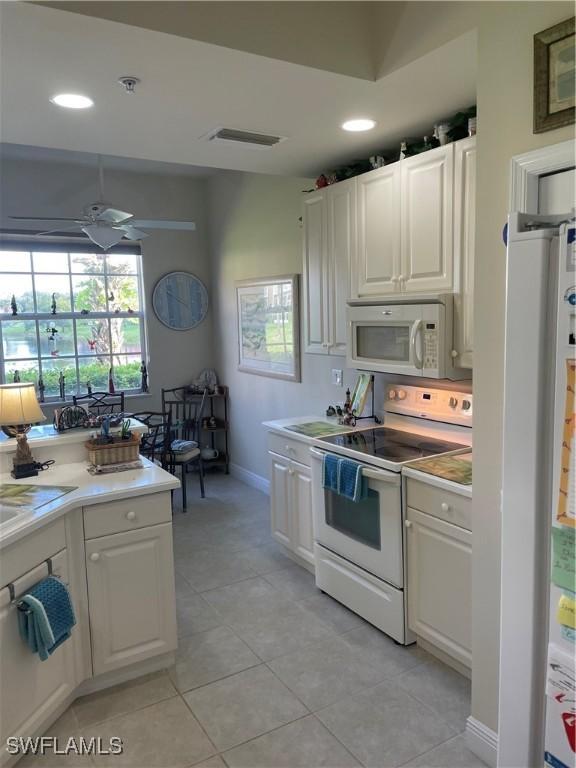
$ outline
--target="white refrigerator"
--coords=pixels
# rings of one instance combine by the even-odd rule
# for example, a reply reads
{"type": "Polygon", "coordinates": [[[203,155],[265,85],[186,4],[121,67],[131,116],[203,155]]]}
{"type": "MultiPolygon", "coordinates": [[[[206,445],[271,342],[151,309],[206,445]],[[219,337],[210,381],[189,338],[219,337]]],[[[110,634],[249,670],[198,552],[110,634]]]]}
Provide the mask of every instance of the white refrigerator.
{"type": "Polygon", "coordinates": [[[572,768],[576,765],[575,738],[576,714],[574,600],[575,473],[574,468],[574,392],[576,385],[575,341],[576,283],[576,231],[573,215],[544,217],[513,213],[508,221],[503,454],[501,536],[502,543],[498,765],[502,768],[572,768]]]}

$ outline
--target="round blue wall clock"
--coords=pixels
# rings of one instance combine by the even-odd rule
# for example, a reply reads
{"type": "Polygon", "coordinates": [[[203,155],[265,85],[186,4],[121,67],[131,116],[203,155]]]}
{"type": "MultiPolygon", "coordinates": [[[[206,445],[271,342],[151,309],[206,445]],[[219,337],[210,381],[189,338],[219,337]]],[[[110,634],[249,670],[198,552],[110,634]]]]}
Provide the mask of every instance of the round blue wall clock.
{"type": "Polygon", "coordinates": [[[205,319],[208,308],[208,294],[205,286],[195,275],[185,272],[172,272],[161,278],[156,285],[153,292],[152,301],[154,311],[159,320],[168,327],[175,330],[187,330],[195,327],[205,319]]]}

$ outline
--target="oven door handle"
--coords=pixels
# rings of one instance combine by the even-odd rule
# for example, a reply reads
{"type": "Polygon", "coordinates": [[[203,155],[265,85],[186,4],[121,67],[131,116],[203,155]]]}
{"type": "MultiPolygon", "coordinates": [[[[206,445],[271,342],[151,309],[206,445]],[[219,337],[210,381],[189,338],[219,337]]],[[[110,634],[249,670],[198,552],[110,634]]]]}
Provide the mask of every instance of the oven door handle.
{"type": "Polygon", "coordinates": [[[418,356],[417,349],[417,342],[418,336],[421,331],[423,323],[423,319],[419,319],[414,322],[412,328],[410,338],[410,344],[414,365],[418,369],[423,369],[423,362],[422,358],[418,356]]]}
{"type": "MultiPolygon", "coordinates": [[[[393,484],[399,484],[400,480],[400,474],[384,470],[380,470],[366,465],[362,465],[362,473],[364,477],[393,484]]],[[[314,448],[309,448],[310,452],[315,458],[322,459],[327,452],[320,451],[314,448]]]]}

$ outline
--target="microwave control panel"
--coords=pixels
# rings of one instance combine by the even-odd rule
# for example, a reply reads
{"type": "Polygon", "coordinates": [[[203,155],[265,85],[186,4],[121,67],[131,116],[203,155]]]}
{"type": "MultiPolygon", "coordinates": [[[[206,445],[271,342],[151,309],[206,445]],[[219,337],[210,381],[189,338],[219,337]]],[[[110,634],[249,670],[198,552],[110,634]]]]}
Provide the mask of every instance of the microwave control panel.
{"type": "Polygon", "coordinates": [[[424,369],[438,369],[438,331],[435,323],[430,323],[426,322],[424,328],[424,351],[423,365],[424,369]]]}
{"type": "Polygon", "coordinates": [[[386,395],[384,411],[449,423],[472,426],[473,416],[473,396],[471,392],[456,391],[449,389],[419,387],[401,384],[391,384],[386,387],[386,395]]]}

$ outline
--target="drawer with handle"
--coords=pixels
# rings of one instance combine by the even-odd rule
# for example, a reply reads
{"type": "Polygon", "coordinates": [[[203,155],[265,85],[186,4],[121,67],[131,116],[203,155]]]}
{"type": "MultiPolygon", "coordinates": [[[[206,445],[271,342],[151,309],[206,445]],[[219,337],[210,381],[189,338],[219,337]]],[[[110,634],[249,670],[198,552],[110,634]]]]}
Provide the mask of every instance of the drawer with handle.
{"type": "Polygon", "coordinates": [[[268,436],[268,450],[295,461],[310,467],[311,461],[309,451],[310,445],[304,442],[285,437],[282,435],[270,432],[268,436]]]}
{"type": "Polygon", "coordinates": [[[92,539],[107,535],[172,521],[170,492],[157,493],[130,497],[132,498],[90,506],[83,508],[85,539],[92,539]]]}
{"type": "Polygon", "coordinates": [[[406,483],[407,495],[407,506],[461,527],[467,530],[472,531],[472,516],[471,499],[412,478],[408,478],[406,483]]]}

